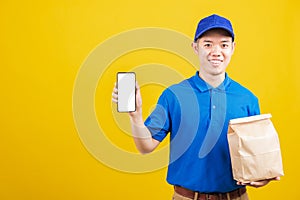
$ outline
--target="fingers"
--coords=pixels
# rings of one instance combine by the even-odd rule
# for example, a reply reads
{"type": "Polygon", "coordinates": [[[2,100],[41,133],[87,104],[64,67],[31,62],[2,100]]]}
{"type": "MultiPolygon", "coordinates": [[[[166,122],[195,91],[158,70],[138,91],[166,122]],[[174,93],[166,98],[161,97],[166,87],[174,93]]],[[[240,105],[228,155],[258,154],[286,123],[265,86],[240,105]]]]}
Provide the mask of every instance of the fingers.
{"type": "Polygon", "coordinates": [[[249,186],[256,187],[261,187],[266,185],[271,181],[269,180],[264,180],[262,181],[251,182],[250,181],[249,186]]]}
{"type": "Polygon", "coordinates": [[[138,117],[142,117],[142,99],[140,91],[140,88],[137,81],[136,82],[136,110],[135,112],[131,112],[129,113],[131,117],[135,118],[138,117]]]}
{"type": "Polygon", "coordinates": [[[114,83],[114,86],[112,94],[112,101],[116,103],[118,102],[118,90],[116,86],[116,83],[114,83]]]}
{"type": "Polygon", "coordinates": [[[269,181],[265,180],[263,181],[251,182],[247,183],[237,182],[238,185],[248,186],[257,187],[255,188],[260,187],[261,187],[267,184],[269,181]]]}
{"type": "MultiPolygon", "coordinates": [[[[135,113],[141,113],[142,101],[141,93],[140,92],[140,88],[137,81],[136,82],[136,110],[137,111],[128,113],[133,116],[137,114],[135,113]]],[[[118,103],[118,92],[117,85],[115,82],[114,87],[112,93],[112,100],[114,103],[118,103]]]]}
{"type": "MultiPolygon", "coordinates": [[[[116,103],[118,102],[118,91],[116,83],[114,83],[114,86],[112,94],[112,101],[116,103]]],[[[137,82],[136,83],[136,94],[137,102],[138,106],[141,106],[142,103],[141,102],[142,100],[141,99],[140,88],[137,82]]]]}
{"type": "Polygon", "coordinates": [[[256,187],[256,188],[261,187],[266,185],[271,181],[276,180],[274,181],[279,181],[280,179],[280,177],[274,177],[274,178],[258,181],[253,181],[248,183],[238,182],[237,181],[237,185],[242,185],[256,187]]]}
{"type": "Polygon", "coordinates": [[[142,106],[142,99],[140,91],[140,88],[137,81],[136,83],[136,103],[137,109],[140,109],[142,106]]]}

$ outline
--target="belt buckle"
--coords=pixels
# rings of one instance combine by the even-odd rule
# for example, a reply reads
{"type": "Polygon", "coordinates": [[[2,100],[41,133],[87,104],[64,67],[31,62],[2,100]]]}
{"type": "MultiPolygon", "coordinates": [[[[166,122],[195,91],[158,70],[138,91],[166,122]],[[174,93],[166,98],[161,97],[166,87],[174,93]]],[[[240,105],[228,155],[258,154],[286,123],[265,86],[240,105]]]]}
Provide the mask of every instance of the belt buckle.
{"type": "Polygon", "coordinates": [[[205,200],[220,200],[224,199],[222,198],[222,194],[216,195],[218,194],[205,194],[205,200]]]}

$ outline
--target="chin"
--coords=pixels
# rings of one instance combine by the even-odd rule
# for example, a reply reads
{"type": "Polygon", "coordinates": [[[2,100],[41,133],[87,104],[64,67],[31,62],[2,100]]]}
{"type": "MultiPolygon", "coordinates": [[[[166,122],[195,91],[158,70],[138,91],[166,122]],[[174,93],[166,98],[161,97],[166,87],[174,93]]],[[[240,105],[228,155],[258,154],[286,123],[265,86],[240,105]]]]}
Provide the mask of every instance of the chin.
{"type": "Polygon", "coordinates": [[[212,74],[210,75],[217,76],[222,75],[226,72],[224,71],[214,71],[210,73],[212,74]]]}

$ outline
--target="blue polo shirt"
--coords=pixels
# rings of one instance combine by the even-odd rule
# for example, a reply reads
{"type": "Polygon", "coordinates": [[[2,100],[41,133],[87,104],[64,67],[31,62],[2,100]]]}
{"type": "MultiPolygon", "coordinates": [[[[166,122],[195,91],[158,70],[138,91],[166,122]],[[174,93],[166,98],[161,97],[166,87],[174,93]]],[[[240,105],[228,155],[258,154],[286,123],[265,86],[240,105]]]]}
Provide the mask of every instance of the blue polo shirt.
{"type": "Polygon", "coordinates": [[[221,192],[228,192],[239,188],[232,176],[231,164],[227,136],[228,123],[230,119],[255,115],[260,114],[258,99],[247,89],[231,79],[226,75],[222,84],[215,88],[211,86],[199,77],[198,71],[194,76],[170,87],[163,91],[154,110],[146,120],[145,124],[150,131],[154,139],[161,141],[170,133],[170,153],[167,179],[168,183],[204,193],[221,192]]]}

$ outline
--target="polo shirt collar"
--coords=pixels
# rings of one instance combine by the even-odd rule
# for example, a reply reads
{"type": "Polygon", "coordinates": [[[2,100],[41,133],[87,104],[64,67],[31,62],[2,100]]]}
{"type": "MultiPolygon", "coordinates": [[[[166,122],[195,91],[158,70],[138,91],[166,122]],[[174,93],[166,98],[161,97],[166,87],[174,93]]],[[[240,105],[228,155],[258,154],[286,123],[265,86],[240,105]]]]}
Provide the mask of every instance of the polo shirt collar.
{"type": "Polygon", "coordinates": [[[223,82],[217,87],[215,88],[213,87],[209,84],[204,81],[199,75],[199,71],[197,71],[195,75],[194,75],[192,80],[193,80],[195,87],[199,89],[202,93],[203,92],[210,90],[213,90],[226,91],[226,90],[230,84],[231,80],[228,76],[226,72],[225,74],[225,78],[223,82]]]}

